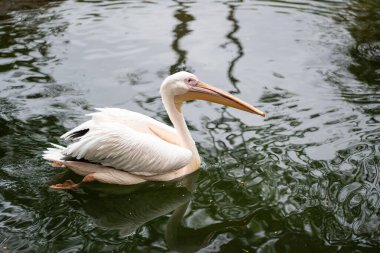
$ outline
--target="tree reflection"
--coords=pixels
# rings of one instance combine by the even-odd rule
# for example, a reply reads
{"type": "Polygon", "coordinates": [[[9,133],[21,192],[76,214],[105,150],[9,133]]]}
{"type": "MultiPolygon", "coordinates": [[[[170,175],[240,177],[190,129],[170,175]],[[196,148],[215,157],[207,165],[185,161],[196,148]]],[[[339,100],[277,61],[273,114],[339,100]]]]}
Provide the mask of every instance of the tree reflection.
{"type": "Polygon", "coordinates": [[[11,11],[23,9],[28,9],[37,8],[43,6],[52,1],[53,0],[8,0],[4,1],[0,1],[0,16],[3,15],[4,15],[11,11]]]}
{"type": "Polygon", "coordinates": [[[350,65],[348,69],[360,80],[370,85],[380,85],[380,31],[379,27],[380,13],[379,14],[380,6],[380,1],[362,0],[358,1],[356,0],[349,3],[343,15],[348,25],[348,30],[355,41],[356,42],[350,53],[354,60],[353,64],[350,65]]]}
{"type": "Polygon", "coordinates": [[[195,19],[188,11],[189,7],[188,2],[184,1],[173,1],[178,4],[178,8],[175,13],[174,16],[179,22],[175,27],[173,31],[174,35],[174,39],[171,45],[173,50],[177,55],[177,60],[174,64],[170,66],[169,70],[170,74],[172,74],[182,70],[186,70],[191,72],[193,71],[186,66],[186,59],[187,51],[180,47],[180,41],[192,31],[188,27],[189,23],[195,19]]]}
{"type": "Polygon", "coordinates": [[[347,76],[345,72],[334,73],[333,77],[333,81],[338,84],[342,92],[342,96],[345,100],[355,104],[365,112],[372,115],[378,115],[380,110],[378,104],[380,81],[380,33],[379,24],[380,16],[379,12],[380,8],[380,2],[368,0],[352,0],[347,3],[346,6],[336,13],[335,20],[344,26],[349,32],[354,43],[345,48],[351,57],[348,62],[341,63],[350,73],[354,75],[359,82],[354,82],[347,76]]]}
{"type": "Polygon", "coordinates": [[[234,70],[236,65],[240,58],[244,57],[244,50],[242,45],[239,39],[236,35],[240,28],[239,23],[236,17],[236,9],[239,3],[243,2],[241,1],[232,1],[234,2],[229,2],[225,3],[227,6],[229,11],[228,12],[227,20],[231,22],[232,29],[231,30],[226,36],[226,37],[229,41],[222,46],[225,47],[230,43],[232,43],[236,48],[237,52],[235,57],[230,61],[229,66],[227,71],[228,77],[235,89],[236,90],[230,92],[234,94],[240,93],[240,91],[238,87],[239,79],[234,76],[234,70]]]}

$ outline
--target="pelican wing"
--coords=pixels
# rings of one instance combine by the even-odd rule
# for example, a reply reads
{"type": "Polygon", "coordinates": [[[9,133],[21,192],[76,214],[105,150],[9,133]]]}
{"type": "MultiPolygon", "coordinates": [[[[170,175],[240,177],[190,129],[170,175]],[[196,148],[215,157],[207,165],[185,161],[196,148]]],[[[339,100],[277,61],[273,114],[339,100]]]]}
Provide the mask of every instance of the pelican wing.
{"type": "Polygon", "coordinates": [[[168,142],[179,145],[180,141],[175,129],[149,117],[145,115],[131,111],[123,109],[115,108],[97,108],[98,111],[87,115],[92,117],[92,119],[80,125],[61,136],[64,140],[74,140],[80,137],[84,134],[90,129],[102,124],[105,122],[111,122],[114,124],[118,123],[139,132],[144,133],[156,135],[168,142]]]}
{"type": "Polygon", "coordinates": [[[192,154],[189,150],[176,145],[179,141],[178,136],[174,129],[144,115],[126,110],[110,108],[106,108],[92,114],[92,119],[75,128],[62,136],[63,138],[75,141],[62,151],[64,155],[80,159],[84,159],[94,163],[99,163],[116,169],[126,171],[138,175],[149,176],[158,175],[183,168],[190,162],[192,154]]]}

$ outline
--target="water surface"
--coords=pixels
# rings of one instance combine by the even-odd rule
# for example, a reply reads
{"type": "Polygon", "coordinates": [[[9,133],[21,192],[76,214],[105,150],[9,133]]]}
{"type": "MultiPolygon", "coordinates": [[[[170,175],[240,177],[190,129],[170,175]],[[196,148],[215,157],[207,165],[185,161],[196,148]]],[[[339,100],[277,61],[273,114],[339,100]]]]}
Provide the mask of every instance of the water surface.
{"type": "Polygon", "coordinates": [[[275,252],[377,252],[380,247],[380,126],[380,28],[380,2],[370,0],[298,1],[104,1],[21,1],[0,1],[0,244],[4,252],[275,252]],[[72,127],[84,121],[83,115],[103,106],[127,108],[170,124],[159,95],[159,86],[165,76],[180,70],[191,71],[204,81],[232,93],[269,114],[265,119],[232,109],[199,101],[186,104],[184,113],[203,160],[201,171],[179,181],[125,187],[96,184],[79,191],[53,191],[47,185],[69,178],[81,179],[63,169],[52,168],[41,159],[41,153],[51,142],[60,143],[59,136],[72,127]]]}

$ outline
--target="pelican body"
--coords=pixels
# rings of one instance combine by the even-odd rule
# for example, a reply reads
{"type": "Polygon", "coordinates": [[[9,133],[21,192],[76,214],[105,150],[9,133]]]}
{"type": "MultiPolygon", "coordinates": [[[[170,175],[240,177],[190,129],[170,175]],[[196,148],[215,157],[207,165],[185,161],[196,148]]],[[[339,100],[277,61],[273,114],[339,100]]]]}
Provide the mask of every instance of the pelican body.
{"type": "Polygon", "coordinates": [[[76,184],[70,180],[60,184],[50,186],[56,189],[74,189],[79,187],[84,183],[95,181],[105,183],[127,185],[137,184],[147,181],[168,181],[192,173],[200,167],[201,160],[195,144],[188,129],[182,113],[182,104],[187,101],[194,100],[204,100],[225,105],[263,116],[265,113],[226,92],[220,90],[202,82],[193,74],[182,71],[169,76],[163,81],[160,90],[164,106],[173,125],[171,127],[142,114],[123,109],[113,108],[103,108],[89,115],[92,118],[61,136],[63,139],[71,142],[66,148],[55,144],[44,152],[43,158],[51,162],[50,164],[56,167],[65,167],[84,177],[81,183],[76,184]]]}

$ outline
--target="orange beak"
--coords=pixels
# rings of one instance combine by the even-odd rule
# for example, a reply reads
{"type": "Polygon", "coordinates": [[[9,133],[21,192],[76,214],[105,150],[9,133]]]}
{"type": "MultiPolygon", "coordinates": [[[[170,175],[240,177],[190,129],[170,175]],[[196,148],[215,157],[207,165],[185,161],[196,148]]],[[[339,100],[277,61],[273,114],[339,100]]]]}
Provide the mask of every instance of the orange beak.
{"type": "Polygon", "coordinates": [[[202,82],[198,82],[196,85],[192,86],[188,92],[184,94],[177,96],[176,99],[179,102],[194,100],[204,100],[228,106],[241,110],[256,114],[265,117],[266,115],[265,113],[247,103],[238,98],[235,97],[228,93],[216,88],[202,82]]]}

